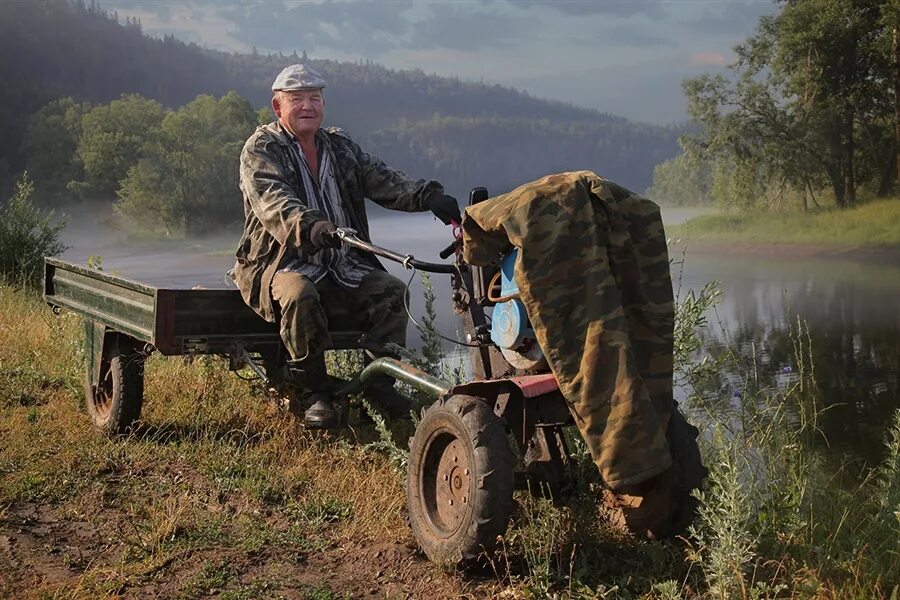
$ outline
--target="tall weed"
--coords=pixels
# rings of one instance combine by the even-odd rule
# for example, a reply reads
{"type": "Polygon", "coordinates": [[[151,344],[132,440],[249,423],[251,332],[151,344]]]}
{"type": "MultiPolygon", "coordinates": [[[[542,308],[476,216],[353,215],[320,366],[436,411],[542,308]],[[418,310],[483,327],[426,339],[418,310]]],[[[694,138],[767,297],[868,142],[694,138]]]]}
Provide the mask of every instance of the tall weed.
{"type": "Polygon", "coordinates": [[[705,576],[710,596],[721,600],[747,596],[746,576],[756,555],[758,535],[752,531],[751,522],[754,513],[751,492],[742,480],[745,474],[747,457],[743,450],[741,441],[728,436],[718,427],[712,438],[712,454],[707,464],[710,471],[706,490],[696,494],[700,502],[696,522],[689,530],[698,547],[693,557],[699,564],[705,576]]]}
{"type": "Polygon", "coordinates": [[[41,211],[32,204],[34,185],[25,173],[16,183],[13,195],[8,202],[0,207],[0,278],[7,284],[16,285],[24,283],[33,286],[39,286],[44,256],[57,256],[66,250],[67,246],[59,240],[60,234],[65,226],[65,220],[54,223],[53,213],[41,211]]]}
{"type": "MultiPolygon", "coordinates": [[[[817,447],[824,439],[818,425],[823,411],[808,327],[801,318],[787,323],[792,347],[791,368],[774,375],[763,348],[726,346],[702,369],[679,367],[692,393],[689,402],[694,417],[707,425],[701,445],[711,474],[700,497],[699,516],[692,529],[695,547],[691,556],[701,570],[708,595],[717,598],[778,598],[788,590],[798,597],[888,597],[900,579],[900,415],[892,428],[884,463],[855,485],[846,482],[857,478],[842,466],[830,471],[817,447]]],[[[682,348],[698,349],[688,328],[682,331],[682,348]]],[[[682,314],[696,318],[695,299],[690,300],[682,314]]]]}

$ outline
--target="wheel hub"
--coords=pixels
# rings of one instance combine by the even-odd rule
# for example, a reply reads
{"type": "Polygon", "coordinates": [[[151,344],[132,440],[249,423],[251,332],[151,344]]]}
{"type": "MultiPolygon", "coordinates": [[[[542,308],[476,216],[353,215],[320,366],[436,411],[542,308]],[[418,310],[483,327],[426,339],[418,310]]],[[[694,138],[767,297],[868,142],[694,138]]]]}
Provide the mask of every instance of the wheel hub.
{"type": "Polygon", "coordinates": [[[100,421],[105,420],[110,415],[112,404],[112,377],[111,370],[107,368],[104,378],[94,389],[94,393],[89,400],[92,404],[95,413],[100,421]]]}
{"type": "Polygon", "coordinates": [[[435,438],[429,449],[428,455],[424,463],[426,471],[423,481],[427,489],[422,489],[427,516],[433,527],[443,535],[452,535],[463,523],[468,507],[472,472],[464,445],[457,437],[445,433],[435,438]]]}

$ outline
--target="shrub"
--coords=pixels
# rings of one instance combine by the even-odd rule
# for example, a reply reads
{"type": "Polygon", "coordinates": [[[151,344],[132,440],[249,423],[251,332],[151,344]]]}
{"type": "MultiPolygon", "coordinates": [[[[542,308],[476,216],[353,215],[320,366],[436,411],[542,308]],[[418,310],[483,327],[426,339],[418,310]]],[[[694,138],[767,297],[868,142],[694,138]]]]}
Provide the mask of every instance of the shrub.
{"type": "Polygon", "coordinates": [[[57,256],[68,248],[59,238],[60,233],[65,226],[65,221],[54,222],[52,211],[46,212],[35,207],[32,202],[33,184],[25,173],[17,182],[13,195],[8,202],[0,207],[0,277],[6,284],[16,284],[25,283],[32,286],[39,285],[44,256],[57,256]]]}

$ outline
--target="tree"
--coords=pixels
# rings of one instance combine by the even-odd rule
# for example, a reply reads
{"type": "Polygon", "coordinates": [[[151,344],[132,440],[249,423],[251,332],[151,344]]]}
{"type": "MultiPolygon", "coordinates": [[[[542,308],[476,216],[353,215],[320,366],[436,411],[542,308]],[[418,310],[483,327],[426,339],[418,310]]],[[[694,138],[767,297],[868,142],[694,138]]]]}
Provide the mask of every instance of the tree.
{"type": "Polygon", "coordinates": [[[713,184],[713,176],[711,165],[703,158],[683,153],[656,166],[653,171],[653,182],[650,188],[646,191],[646,195],[660,204],[671,206],[696,206],[712,204],[713,200],[712,188],[713,184]]]}
{"type": "Polygon", "coordinates": [[[859,185],[874,181],[883,192],[894,183],[894,103],[888,83],[894,81],[891,57],[891,27],[885,17],[895,0],[796,0],[785,3],[779,15],[762,17],[755,35],[734,49],[739,57],[733,68],[736,79],[706,76],[684,82],[691,115],[704,127],[700,135],[687,137],[686,145],[690,151],[725,160],[804,190],[823,184],[830,185],[838,207],[854,205],[859,185]]]}
{"type": "Polygon", "coordinates": [[[167,114],[153,140],[145,146],[143,158],[129,170],[118,191],[117,209],[122,214],[146,226],[161,228],[168,233],[181,232],[192,234],[206,232],[239,220],[243,217],[238,177],[238,164],[241,148],[257,124],[257,112],[233,91],[217,100],[213,96],[202,95],[180,109],[167,114]]]}
{"type": "Polygon", "coordinates": [[[895,182],[900,184],[900,1],[892,0],[885,9],[883,18],[885,26],[891,28],[893,68],[894,129],[894,172],[895,182]]]}
{"type": "Polygon", "coordinates": [[[137,95],[128,95],[104,105],[95,107],[85,114],[82,120],[82,135],[77,148],[77,155],[84,167],[84,181],[75,183],[69,188],[81,192],[88,192],[98,194],[114,194],[130,168],[141,159],[146,145],[157,133],[166,114],[164,107],[157,102],[137,95]]]}
{"type": "Polygon", "coordinates": [[[37,195],[50,196],[58,196],[66,192],[68,182],[83,179],[83,166],[76,151],[81,137],[83,115],[91,109],[88,104],[75,102],[70,96],[48,103],[30,118],[25,134],[22,150],[26,157],[26,166],[31,179],[35,184],[37,195]]]}

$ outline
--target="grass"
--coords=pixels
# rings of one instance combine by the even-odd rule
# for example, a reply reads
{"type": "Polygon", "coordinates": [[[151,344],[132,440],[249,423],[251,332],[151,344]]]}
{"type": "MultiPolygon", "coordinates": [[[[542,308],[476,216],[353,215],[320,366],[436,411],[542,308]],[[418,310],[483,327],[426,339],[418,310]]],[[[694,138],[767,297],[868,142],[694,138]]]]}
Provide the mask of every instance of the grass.
{"type": "Polygon", "coordinates": [[[633,598],[882,598],[900,591],[900,422],[896,423],[885,463],[848,489],[840,474],[826,472],[806,442],[816,434],[816,383],[801,323],[794,334],[799,372],[788,387],[773,389],[755,381],[747,364],[742,401],[722,406],[703,389],[728,362],[745,360],[725,352],[715,360],[684,362],[700,348],[692,335],[717,293],[713,285],[682,303],[677,344],[682,362],[680,377],[694,392],[692,401],[704,419],[703,449],[712,472],[691,540],[652,544],[622,537],[600,518],[599,483],[586,457],[573,499],[562,505],[520,492],[510,529],[488,571],[469,575],[443,571],[408,550],[415,544],[405,522],[402,432],[388,421],[329,435],[303,431],[283,408],[267,399],[257,384],[233,377],[222,359],[150,358],[141,428],[123,440],[108,440],[92,430],[83,411],[81,327],[73,315],[54,316],[34,293],[0,286],[0,597],[83,598],[161,596],[183,598],[346,598],[374,592],[378,597],[633,598]]]}
{"type": "Polygon", "coordinates": [[[110,579],[131,589],[160,569],[189,568],[208,552],[221,549],[249,556],[259,552],[277,552],[287,558],[351,542],[357,544],[388,539],[404,540],[402,484],[390,463],[355,439],[304,433],[281,407],[262,401],[260,391],[230,374],[221,359],[201,359],[193,363],[154,357],[147,368],[144,428],[122,441],[107,440],[91,429],[82,412],[80,330],[77,320],[69,316],[55,317],[34,295],[2,286],[0,298],[0,508],[38,506],[54,515],[83,522],[100,537],[111,536],[110,563],[100,558],[64,588],[83,598],[106,592],[110,579]]]}
{"type": "Polygon", "coordinates": [[[900,198],[870,202],[847,210],[827,209],[805,213],[797,212],[785,213],[759,212],[744,214],[716,214],[697,217],[682,224],[666,228],[670,237],[687,241],[737,242],[758,244],[769,243],[801,244],[852,247],[874,247],[900,245],[900,198]]]}

